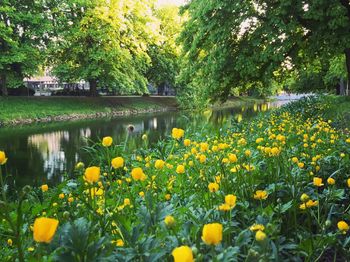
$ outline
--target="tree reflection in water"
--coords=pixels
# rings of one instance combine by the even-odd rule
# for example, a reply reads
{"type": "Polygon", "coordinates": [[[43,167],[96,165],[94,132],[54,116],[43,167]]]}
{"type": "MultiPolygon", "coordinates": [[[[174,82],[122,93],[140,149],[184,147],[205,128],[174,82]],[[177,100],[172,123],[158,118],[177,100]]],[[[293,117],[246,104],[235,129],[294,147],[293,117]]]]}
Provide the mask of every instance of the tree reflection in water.
{"type": "Polygon", "coordinates": [[[21,186],[26,184],[39,185],[44,183],[55,184],[62,180],[62,174],[71,172],[78,161],[89,163],[89,156],[80,149],[91,141],[97,141],[103,137],[108,135],[113,137],[115,143],[123,143],[127,135],[129,135],[127,146],[128,150],[133,150],[142,144],[141,134],[147,133],[150,144],[154,143],[170,134],[173,127],[180,127],[186,129],[200,129],[204,127],[218,130],[223,124],[230,125],[252,116],[258,113],[280,105],[282,101],[278,103],[272,103],[258,104],[236,108],[229,108],[217,110],[206,110],[201,114],[193,114],[189,112],[172,112],[156,114],[149,114],[117,118],[63,123],[41,124],[29,126],[0,128],[0,149],[5,150],[9,158],[6,173],[12,175],[16,186],[21,186]],[[130,125],[134,127],[133,131],[127,130],[130,125]]]}

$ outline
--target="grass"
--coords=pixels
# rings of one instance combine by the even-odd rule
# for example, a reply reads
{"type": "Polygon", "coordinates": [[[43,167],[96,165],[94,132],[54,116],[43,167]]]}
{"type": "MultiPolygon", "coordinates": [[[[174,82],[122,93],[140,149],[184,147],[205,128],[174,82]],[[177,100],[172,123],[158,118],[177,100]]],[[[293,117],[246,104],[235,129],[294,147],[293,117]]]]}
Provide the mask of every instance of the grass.
{"type": "Polygon", "coordinates": [[[72,115],[73,114],[78,114],[84,116],[91,114],[133,111],[141,111],[153,109],[154,110],[161,109],[166,107],[173,108],[177,108],[177,103],[175,97],[98,97],[94,98],[90,97],[8,97],[6,98],[0,98],[0,122],[4,125],[23,120],[72,115]]]}
{"type": "MultiPolygon", "coordinates": [[[[102,113],[102,116],[111,116],[115,113],[131,112],[143,112],[148,110],[177,109],[178,105],[175,97],[85,97],[8,97],[6,98],[0,97],[0,125],[11,125],[20,123],[23,124],[35,122],[47,122],[73,119],[81,119],[98,117],[97,113],[102,113]],[[75,116],[70,118],[69,116],[75,116]]],[[[249,104],[261,103],[265,100],[251,97],[234,97],[229,99],[224,103],[216,103],[212,105],[213,108],[236,107],[240,107],[249,104]]]]}
{"type": "Polygon", "coordinates": [[[336,126],[343,129],[346,128],[350,128],[350,96],[329,96],[328,95],[327,100],[329,100],[329,106],[330,104],[329,110],[326,111],[325,116],[326,118],[335,120],[334,121],[336,126]]]}

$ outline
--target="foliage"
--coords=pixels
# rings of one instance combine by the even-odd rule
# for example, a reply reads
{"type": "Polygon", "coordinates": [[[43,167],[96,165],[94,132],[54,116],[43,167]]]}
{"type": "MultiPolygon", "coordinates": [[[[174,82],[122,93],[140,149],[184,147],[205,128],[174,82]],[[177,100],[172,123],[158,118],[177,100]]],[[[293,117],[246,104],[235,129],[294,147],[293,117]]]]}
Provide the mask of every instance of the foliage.
{"type": "MultiPolygon", "coordinates": [[[[189,132],[174,128],[171,137],[154,147],[148,148],[147,135],[143,138],[145,147],[129,153],[120,145],[97,143],[85,149],[94,156],[93,161],[85,166],[79,162],[73,174],[56,187],[26,188],[24,196],[18,200],[6,201],[7,191],[2,181],[2,206],[0,214],[4,220],[0,227],[2,251],[0,255],[2,262],[19,256],[18,250],[22,251],[25,260],[41,259],[49,261],[69,260],[76,261],[161,261],[170,260],[172,251],[179,246],[189,246],[196,261],[260,260],[321,261],[335,260],[338,256],[349,261],[349,205],[350,139],[348,134],[334,128],[331,119],[325,118],[330,105],[328,99],[311,97],[290,104],[280,109],[261,114],[255,119],[238,123],[229,129],[222,129],[216,134],[205,130],[189,132]],[[35,243],[32,238],[31,225],[37,216],[54,217],[60,221],[59,228],[51,244],[35,243]],[[83,179],[89,176],[87,166],[99,166],[101,170],[98,182],[91,183],[83,179]],[[207,229],[205,238],[200,238],[205,224],[220,223],[224,232],[219,232],[221,226],[216,224],[214,229],[207,229]],[[118,156],[124,158],[123,166],[111,167],[111,160],[118,156]],[[19,229],[10,229],[16,220],[19,229]],[[170,214],[174,220],[164,220],[170,214]],[[207,245],[213,240],[218,245],[207,245]]],[[[0,164],[4,164],[4,155],[1,156],[0,164]]]]}
{"type": "Polygon", "coordinates": [[[19,1],[13,0],[2,0],[0,4],[0,85],[6,95],[6,87],[17,87],[21,85],[24,77],[34,74],[38,69],[39,65],[43,63],[45,56],[45,49],[47,46],[48,32],[52,29],[46,11],[47,5],[47,1],[43,0],[36,1],[32,0],[19,1]]]}
{"type": "MultiPolygon", "coordinates": [[[[53,57],[56,61],[54,72],[63,80],[77,80],[86,79],[95,90],[97,84],[101,87],[107,87],[111,89],[115,89],[118,93],[141,94],[148,92],[146,87],[147,81],[144,75],[150,60],[147,51],[148,45],[156,42],[157,32],[156,24],[150,13],[152,8],[151,1],[146,0],[130,2],[116,0],[108,2],[98,0],[94,1],[70,1],[68,10],[63,13],[60,21],[62,25],[58,35],[58,39],[53,51],[53,57]]],[[[61,10],[66,10],[66,3],[62,2],[61,10]]]]}
{"type": "Polygon", "coordinates": [[[151,59],[151,66],[149,67],[146,75],[148,80],[153,84],[157,86],[163,86],[166,84],[172,87],[176,87],[176,77],[179,71],[179,59],[180,49],[175,41],[178,37],[181,30],[182,22],[181,16],[178,14],[179,8],[175,6],[165,6],[155,10],[155,17],[160,21],[160,41],[155,45],[151,45],[149,48],[149,55],[151,59]]]}
{"type": "MultiPolygon", "coordinates": [[[[330,1],[324,0],[307,2],[299,0],[295,1],[233,1],[229,0],[215,1],[192,0],[185,9],[189,14],[189,19],[185,24],[181,37],[184,47],[184,55],[187,62],[181,72],[181,78],[190,87],[203,89],[202,94],[212,99],[226,99],[232,89],[238,88],[241,92],[258,89],[260,94],[265,93],[274,81],[280,82],[294,70],[299,71],[313,64],[315,59],[327,65],[336,57],[344,56],[344,48],[348,47],[350,35],[350,5],[348,1],[330,1]]],[[[347,59],[350,60],[350,52],[347,59]]]]}

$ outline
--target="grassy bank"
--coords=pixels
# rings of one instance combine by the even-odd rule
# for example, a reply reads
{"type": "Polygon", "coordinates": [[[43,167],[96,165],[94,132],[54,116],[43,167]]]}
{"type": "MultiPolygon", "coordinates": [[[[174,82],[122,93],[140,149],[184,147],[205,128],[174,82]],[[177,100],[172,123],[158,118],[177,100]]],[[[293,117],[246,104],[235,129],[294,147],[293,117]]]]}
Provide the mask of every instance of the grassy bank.
{"type": "MultiPolygon", "coordinates": [[[[114,144],[112,137],[107,137],[86,149],[94,157],[91,163],[76,163],[76,170],[56,187],[43,185],[39,188],[26,187],[18,192],[18,199],[8,193],[2,179],[0,199],[2,222],[0,229],[0,261],[11,261],[17,258],[22,261],[81,261],[87,257],[95,261],[174,261],[237,261],[329,261],[350,261],[350,218],[349,213],[350,175],[350,136],[333,126],[334,119],[324,118],[328,114],[333,114],[331,102],[339,98],[305,98],[278,109],[259,114],[256,118],[243,121],[216,134],[204,129],[192,132],[174,128],[167,138],[150,149],[147,136],[143,136],[144,146],[132,152],[122,146],[114,144]]],[[[0,171],[6,163],[6,157],[3,151],[0,155],[0,171]]]]}
{"type": "Polygon", "coordinates": [[[23,124],[37,122],[45,122],[76,119],[94,118],[108,116],[132,114],[136,113],[153,112],[169,110],[175,110],[177,107],[177,103],[174,97],[89,97],[10,97],[6,98],[0,98],[0,123],[3,125],[8,125],[20,123],[23,124]]]}
{"type": "MultiPolygon", "coordinates": [[[[141,113],[152,112],[156,112],[174,110],[178,110],[178,105],[175,97],[98,97],[94,98],[90,97],[10,97],[6,98],[0,97],[0,125],[30,124],[36,122],[51,122],[95,118],[115,116],[141,113]]],[[[264,100],[248,97],[239,97],[237,98],[232,98],[223,104],[214,104],[212,108],[227,107],[237,107],[249,104],[260,103],[264,100]]]]}

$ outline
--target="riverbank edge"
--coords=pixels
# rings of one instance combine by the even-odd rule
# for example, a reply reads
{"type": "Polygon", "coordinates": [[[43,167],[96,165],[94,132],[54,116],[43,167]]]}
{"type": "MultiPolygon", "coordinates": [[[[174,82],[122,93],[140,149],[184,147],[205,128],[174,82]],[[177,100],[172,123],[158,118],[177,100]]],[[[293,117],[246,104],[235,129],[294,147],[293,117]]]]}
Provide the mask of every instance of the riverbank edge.
{"type": "MultiPolygon", "coordinates": [[[[109,100],[114,98],[98,98],[100,103],[105,99],[106,105],[105,111],[100,110],[96,112],[88,112],[84,113],[76,112],[59,114],[61,113],[55,111],[55,115],[46,114],[42,112],[45,115],[38,117],[20,117],[22,118],[15,117],[11,119],[11,112],[6,115],[7,119],[1,119],[3,118],[0,113],[0,127],[9,127],[19,125],[27,125],[39,123],[44,123],[85,120],[92,119],[110,118],[124,116],[152,113],[156,113],[180,111],[181,109],[178,104],[175,97],[145,97],[147,98],[139,97],[116,97],[113,99],[125,101],[122,103],[111,104],[109,100]],[[142,106],[142,108],[138,108],[140,101],[145,102],[142,106]],[[152,104],[155,100],[158,103],[152,104]]],[[[215,104],[210,106],[211,109],[217,109],[239,106],[246,104],[262,103],[271,100],[249,97],[234,97],[222,104],[215,104]]],[[[60,99],[63,101],[69,99],[74,100],[74,98],[68,98],[64,97],[60,98],[56,97],[51,101],[56,102],[60,99]]],[[[35,109],[35,106],[27,102],[32,100],[26,100],[28,107],[28,111],[35,109]]],[[[30,98],[35,102],[46,99],[39,97],[37,98],[30,98]]],[[[15,98],[17,103],[22,98],[15,98]]],[[[81,97],[75,101],[81,101],[81,97]]],[[[11,106],[11,101],[7,106],[11,106]]],[[[84,111],[85,107],[81,110],[84,111]]],[[[48,101],[50,98],[46,98],[48,101]]]]}
{"type": "Polygon", "coordinates": [[[128,110],[130,109],[122,110],[117,110],[109,112],[104,112],[88,113],[84,114],[76,113],[51,116],[35,118],[21,119],[21,118],[8,121],[4,122],[0,122],[0,127],[20,125],[28,125],[36,123],[64,122],[65,121],[74,121],[92,119],[108,118],[114,117],[134,115],[141,114],[167,112],[176,111],[179,109],[172,107],[166,108],[158,108],[140,109],[128,110]]]}

